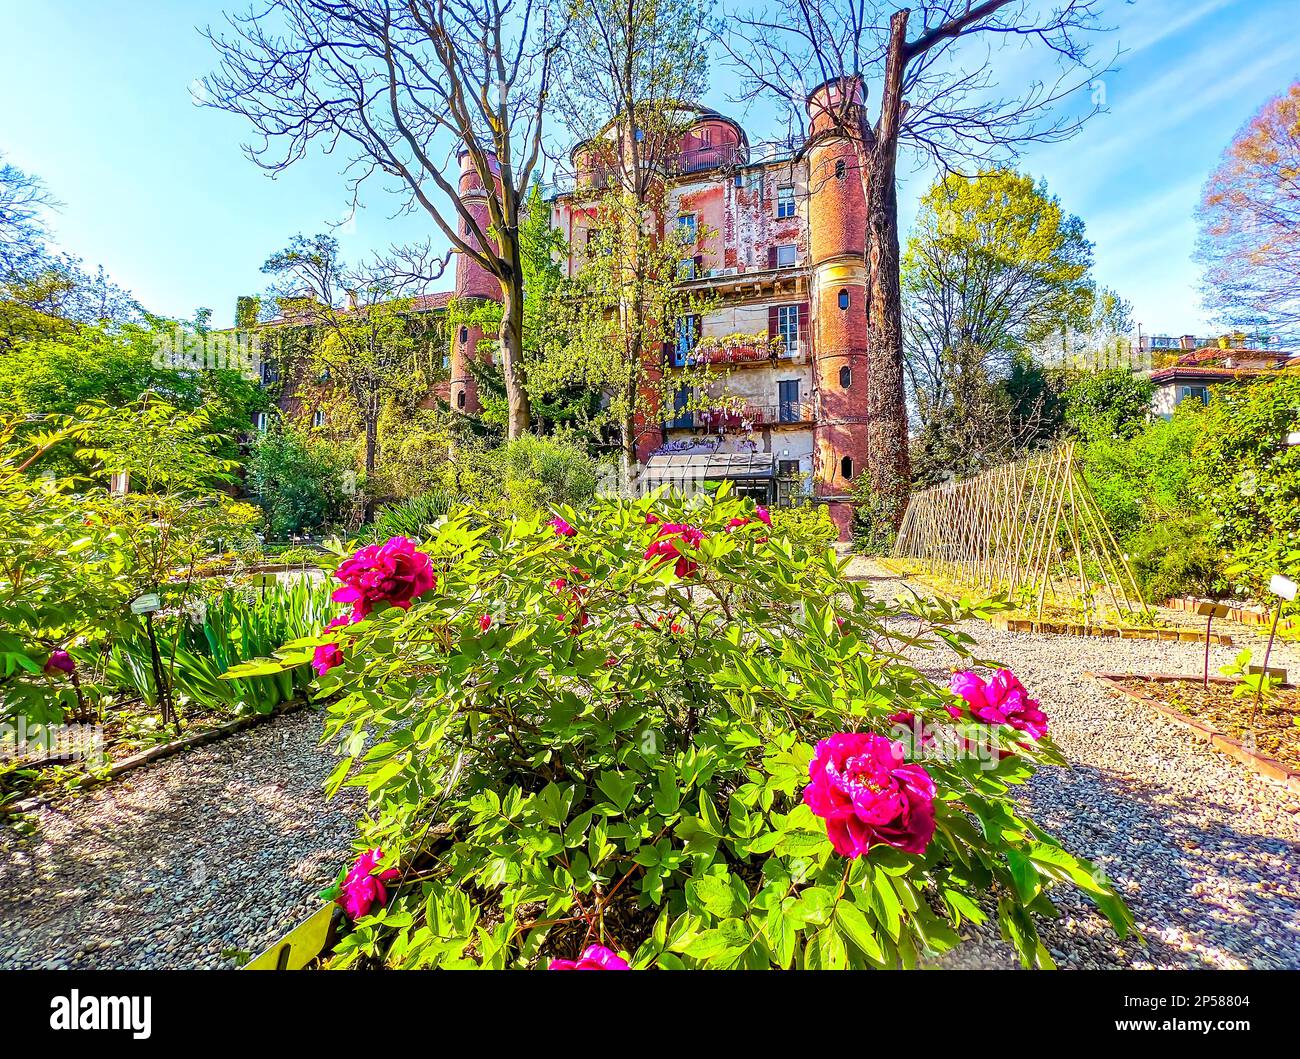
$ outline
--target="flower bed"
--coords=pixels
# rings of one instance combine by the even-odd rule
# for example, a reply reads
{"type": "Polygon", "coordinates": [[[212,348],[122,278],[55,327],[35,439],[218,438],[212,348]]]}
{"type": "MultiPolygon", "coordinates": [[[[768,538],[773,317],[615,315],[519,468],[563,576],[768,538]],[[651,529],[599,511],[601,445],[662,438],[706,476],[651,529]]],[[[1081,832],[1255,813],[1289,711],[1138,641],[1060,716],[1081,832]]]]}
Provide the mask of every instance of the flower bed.
{"type": "Polygon", "coordinates": [[[1211,676],[1207,689],[1199,678],[1165,674],[1146,675],[1101,673],[1092,675],[1103,685],[1147,705],[1188,728],[1195,735],[1261,774],[1300,791],[1300,688],[1286,683],[1275,688],[1253,716],[1251,697],[1233,697],[1233,690],[1239,686],[1236,680],[1211,676]]]}
{"type": "Polygon", "coordinates": [[[398,538],[360,553],[339,568],[341,612],[321,636],[303,638],[233,677],[315,664],[330,702],[326,731],[342,757],[328,787],[362,786],[371,797],[354,864],[344,865],[327,897],[345,910],[346,928],[328,958],[331,966],[602,969],[911,967],[959,944],[962,925],[985,921],[991,895],[999,928],[1027,966],[1053,966],[1036,928],[1055,885],[1076,885],[1123,935],[1132,930],[1131,916],[1104,876],[1025,818],[1012,792],[1042,766],[1063,763],[1047,732],[1049,711],[1007,670],[987,678],[969,669],[970,639],[949,626],[968,614],[943,600],[910,604],[906,634],[891,622],[900,612],[847,579],[831,551],[807,552],[771,526],[765,510],[723,496],[598,502],[591,509],[494,527],[476,511],[457,510],[422,543],[398,538]],[[958,673],[949,689],[898,659],[901,638],[951,650],[958,673]]]}

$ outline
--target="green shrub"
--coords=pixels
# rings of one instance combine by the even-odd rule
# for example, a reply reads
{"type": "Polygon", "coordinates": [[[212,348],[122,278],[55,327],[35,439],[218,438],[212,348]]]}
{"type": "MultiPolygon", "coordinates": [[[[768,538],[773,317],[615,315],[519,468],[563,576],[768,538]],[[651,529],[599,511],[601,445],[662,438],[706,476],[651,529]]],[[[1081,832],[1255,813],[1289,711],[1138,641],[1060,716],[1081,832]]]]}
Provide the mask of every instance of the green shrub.
{"type": "Polygon", "coordinates": [[[488,450],[479,457],[485,480],[479,487],[487,490],[487,495],[468,493],[470,500],[498,507],[503,513],[511,515],[530,515],[568,505],[575,507],[585,506],[595,496],[599,475],[597,463],[577,444],[555,438],[526,435],[495,449],[488,450]]]}
{"type": "Polygon", "coordinates": [[[1300,428],[1300,374],[1290,373],[1283,377],[1238,385],[1214,387],[1205,415],[1205,429],[1197,440],[1193,451],[1194,487],[1204,508],[1211,514],[1210,540],[1228,554],[1232,580],[1255,597],[1264,597],[1269,578],[1276,572],[1300,580],[1300,446],[1287,446],[1286,435],[1300,428]]]}
{"type": "Polygon", "coordinates": [[[337,522],[345,513],[350,485],[356,483],[355,464],[351,454],[333,442],[304,431],[289,423],[280,422],[258,439],[248,466],[248,484],[263,511],[268,533],[273,538],[283,539],[296,534],[321,531],[337,522]]]}
{"type": "Polygon", "coordinates": [[[1065,391],[1065,421],[1074,433],[1086,441],[1102,438],[1130,438],[1142,430],[1150,417],[1154,386],[1149,380],[1136,375],[1126,367],[1080,374],[1065,391]]]}
{"type": "Polygon", "coordinates": [[[773,533],[787,536],[798,551],[819,554],[832,546],[838,539],[839,533],[824,505],[811,502],[806,502],[790,507],[770,509],[773,533]]]}
{"type": "MultiPolygon", "coordinates": [[[[381,850],[389,894],[382,902],[345,885],[356,919],[333,953],[338,967],[370,961],[396,967],[533,967],[576,955],[592,938],[626,954],[634,967],[911,967],[958,944],[961,926],[993,916],[1026,965],[1052,965],[1036,923],[1055,912],[1048,892],[1062,882],[1080,887],[1123,935],[1133,921],[1101,871],[1069,852],[1028,819],[1013,792],[1042,765],[1062,762],[1048,736],[949,716],[953,695],[900,657],[902,644],[952,647],[957,664],[968,661],[969,640],[948,626],[970,612],[944,601],[909,603],[906,633],[891,624],[902,613],[843,576],[831,552],[813,553],[770,530],[726,491],[719,497],[596,500],[582,513],[562,507],[560,526],[522,517],[485,531],[482,513],[458,510],[426,539],[422,555],[359,554],[351,577],[366,589],[362,620],[316,639],[340,647],[341,659],[321,681],[332,700],[325,730],[343,756],[327,788],[353,785],[370,795],[360,847],[381,850]],[[913,813],[887,834],[871,832],[841,856],[803,795],[819,740],[852,732],[891,762],[871,790],[894,790],[907,774],[913,813]],[[899,710],[925,722],[928,736],[909,742],[899,710]],[[361,565],[384,575],[364,580],[361,565]]],[[[305,666],[314,648],[300,643],[249,671],[305,666]]],[[[356,869],[365,882],[373,854],[356,869]]]]}
{"type": "Polygon", "coordinates": [[[1209,538],[1209,517],[1203,514],[1180,512],[1154,524],[1141,532],[1132,534],[1128,543],[1131,565],[1148,604],[1160,605],[1170,598],[1187,595],[1203,597],[1218,595],[1224,586],[1222,557],[1209,538]]]}
{"type": "Polygon", "coordinates": [[[1082,446],[1080,456],[1086,479],[1102,513],[1124,552],[1130,554],[1131,564],[1147,602],[1159,604],[1171,596],[1212,594],[1222,583],[1222,561],[1209,536],[1209,522],[1193,482],[1193,450],[1208,427],[1201,406],[1185,401],[1170,420],[1154,419],[1126,437],[1098,433],[1082,446]]]}

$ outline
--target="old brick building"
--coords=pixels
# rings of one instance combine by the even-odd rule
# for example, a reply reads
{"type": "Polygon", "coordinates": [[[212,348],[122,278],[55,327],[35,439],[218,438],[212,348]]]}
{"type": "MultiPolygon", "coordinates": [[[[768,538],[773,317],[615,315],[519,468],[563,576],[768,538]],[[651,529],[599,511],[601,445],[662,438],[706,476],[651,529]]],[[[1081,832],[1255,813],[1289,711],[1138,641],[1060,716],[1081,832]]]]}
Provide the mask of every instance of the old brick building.
{"type": "MultiPolygon", "coordinates": [[[[744,490],[777,502],[804,488],[826,503],[844,538],[850,533],[852,484],[865,467],[868,352],[866,343],[865,204],[854,149],[825,116],[838,101],[836,84],[817,87],[809,96],[810,133],[802,144],[753,144],[738,122],[712,111],[698,110],[670,163],[665,214],[657,219],[659,234],[684,233],[680,283],[707,290],[712,310],[701,319],[679,320],[676,342],[652,355],[665,361],[647,367],[672,373],[703,364],[726,367],[715,382],[681,384],[675,406],[662,409],[662,422],[644,434],[637,448],[640,461],[648,466],[684,456],[748,456],[747,460],[717,459],[718,467],[745,466],[744,490]]],[[[552,220],[570,247],[566,270],[577,269],[593,223],[590,205],[601,178],[581,145],[574,153],[574,180],[551,193],[552,220]]],[[[451,404],[471,414],[478,406],[468,361],[476,355],[479,335],[463,328],[452,340],[451,404]]],[[[456,266],[456,294],[462,297],[495,297],[496,282],[462,254],[456,266]]],[[[481,186],[472,168],[463,163],[462,194],[481,186]]]]}

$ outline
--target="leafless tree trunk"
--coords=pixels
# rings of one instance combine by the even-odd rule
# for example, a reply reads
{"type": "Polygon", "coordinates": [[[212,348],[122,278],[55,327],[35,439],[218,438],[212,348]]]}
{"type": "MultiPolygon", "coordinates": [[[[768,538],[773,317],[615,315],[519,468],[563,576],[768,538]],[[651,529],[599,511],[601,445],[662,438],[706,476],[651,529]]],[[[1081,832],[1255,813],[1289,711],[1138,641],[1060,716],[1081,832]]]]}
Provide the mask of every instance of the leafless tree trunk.
{"type": "Polygon", "coordinates": [[[556,53],[564,38],[568,17],[543,0],[304,0],[262,0],[245,15],[228,16],[226,33],[206,32],[221,57],[219,69],[204,80],[208,105],[246,116],[257,132],[245,151],[261,166],[278,173],[302,157],[315,140],[327,154],[342,144],[351,149],[348,190],[355,210],[363,182],[377,174],[390,179],[405,194],[407,210],[424,210],[450,246],[473,259],[501,282],[504,306],[500,342],[510,410],[508,435],[515,439],[529,429],[529,405],[521,342],[523,282],[518,243],[519,214],[524,194],[540,160],[543,116],[556,53]],[[486,192],[488,224],[481,224],[460,192],[457,152],[464,149],[486,192]]]}
{"type": "Polygon", "coordinates": [[[1026,0],[937,0],[905,9],[890,0],[775,0],[764,9],[736,21],[727,48],[746,81],[744,97],[767,95],[788,104],[791,125],[803,129],[802,103],[810,86],[837,80],[880,94],[874,125],[853,92],[842,93],[829,119],[854,144],[868,207],[866,258],[869,276],[868,334],[871,366],[868,397],[870,424],[868,470],[872,488],[895,527],[901,519],[910,485],[903,355],[896,169],[901,144],[921,153],[940,167],[1013,155],[1019,144],[1066,139],[1091,115],[1051,117],[1053,105],[1090,83],[1102,68],[1088,64],[1084,34],[1096,30],[1096,0],[1067,0],[1052,8],[1026,0]],[[1033,80],[1018,97],[993,95],[997,82],[988,59],[972,72],[954,60],[953,45],[981,37],[990,48],[1034,40],[1047,48],[1064,68],[1054,82],[1033,80]]]}

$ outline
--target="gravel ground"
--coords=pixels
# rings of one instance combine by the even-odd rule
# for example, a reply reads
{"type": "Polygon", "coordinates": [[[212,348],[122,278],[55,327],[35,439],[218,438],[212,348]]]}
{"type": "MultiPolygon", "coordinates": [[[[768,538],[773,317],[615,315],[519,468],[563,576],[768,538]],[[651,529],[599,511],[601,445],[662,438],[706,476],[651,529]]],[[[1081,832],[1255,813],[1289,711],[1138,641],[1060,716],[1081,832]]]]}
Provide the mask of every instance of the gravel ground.
{"type": "Polygon", "coordinates": [[[126,774],[116,782],[38,810],[38,831],[26,838],[0,826],[0,969],[45,967],[98,968],[211,968],[235,965],[231,952],[257,953],[319,904],[315,895],[331,881],[348,855],[361,800],[343,793],[326,803],[322,787],[334,760],[316,745],[321,733],[321,715],[305,709],[126,774]]]}
{"type": "MultiPolygon", "coordinates": [[[[1197,644],[1005,633],[975,621],[964,629],[979,641],[981,655],[1006,662],[1042,702],[1052,734],[1073,767],[1044,769],[1026,787],[1021,800],[1028,812],[1072,850],[1104,866],[1132,909],[1147,943],[1117,942],[1106,921],[1075,891],[1057,889],[1061,918],[1044,926],[1043,938],[1061,967],[1300,968],[1300,797],[1192,738],[1188,731],[1133,700],[1112,696],[1083,674],[1088,671],[1200,673],[1204,647],[1197,644]]],[[[942,961],[953,967],[1013,967],[1018,961],[994,928],[971,931],[970,942],[942,961]]],[[[1248,645],[1262,657],[1262,637],[1236,626],[1233,646],[1212,649],[1211,673],[1248,645]]],[[[881,568],[863,565],[877,595],[894,598],[901,583],[881,568]]],[[[914,660],[932,676],[946,678],[953,656],[923,651],[914,660]]],[[[1271,663],[1300,671],[1300,651],[1278,644],[1271,663]]]]}

